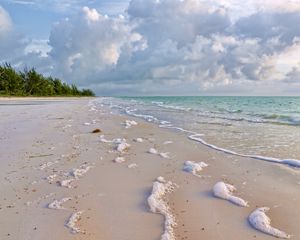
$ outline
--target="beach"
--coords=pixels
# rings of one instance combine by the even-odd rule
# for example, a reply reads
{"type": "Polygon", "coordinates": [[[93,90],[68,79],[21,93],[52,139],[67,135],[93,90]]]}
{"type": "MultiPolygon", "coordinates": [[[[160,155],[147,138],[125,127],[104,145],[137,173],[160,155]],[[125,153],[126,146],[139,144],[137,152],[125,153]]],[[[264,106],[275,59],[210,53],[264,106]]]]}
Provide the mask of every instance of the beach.
{"type": "Polygon", "coordinates": [[[273,161],[254,158],[251,152],[236,153],[209,142],[197,141],[188,137],[186,133],[168,122],[156,124],[130,110],[125,114],[118,111],[101,99],[74,99],[62,98],[57,100],[51,99],[38,100],[34,99],[20,99],[0,100],[0,170],[0,239],[32,240],[49,239],[102,239],[109,240],[208,239],[212,240],[235,239],[257,239],[261,240],[274,239],[277,233],[282,238],[300,239],[299,219],[300,179],[298,163],[293,155],[293,161],[277,162],[288,159],[285,152],[273,161]],[[266,229],[255,229],[263,214],[253,218],[249,217],[254,211],[263,207],[271,208],[265,213],[271,220],[271,226],[267,225],[266,229]],[[281,231],[273,231],[275,227],[281,231]]]}

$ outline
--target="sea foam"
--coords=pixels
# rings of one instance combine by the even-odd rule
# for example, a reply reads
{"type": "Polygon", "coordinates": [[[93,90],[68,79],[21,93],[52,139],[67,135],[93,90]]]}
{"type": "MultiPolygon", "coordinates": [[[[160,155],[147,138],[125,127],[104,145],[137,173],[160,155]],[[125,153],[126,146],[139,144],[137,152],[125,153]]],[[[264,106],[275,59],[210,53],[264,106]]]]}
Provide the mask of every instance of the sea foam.
{"type": "Polygon", "coordinates": [[[132,120],[126,120],[124,124],[125,126],[125,128],[131,128],[133,126],[139,125],[138,124],[136,121],[132,120]]]}
{"type": "Polygon", "coordinates": [[[128,151],[131,146],[131,145],[125,142],[122,142],[118,144],[117,147],[117,151],[121,153],[125,153],[124,152],[128,151]]]}
{"type": "Polygon", "coordinates": [[[85,164],[81,165],[78,169],[73,169],[71,173],[71,175],[75,177],[75,179],[78,179],[87,173],[87,172],[93,167],[85,164]]]}
{"type": "Polygon", "coordinates": [[[234,196],[233,197],[233,192],[237,190],[236,189],[233,185],[227,184],[223,182],[219,182],[215,184],[213,188],[213,192],[214,196],[219,198],[227,200],[239,206],[244,207],[248,206],[248,202],[247,202],[241,198],[234,196]]]}
{"type": "Polygon", "coordinates": [[[161,237],[161,240],[175,240],[174,228],[176,225],[175,217],[170,210],[170,209],[165,199],[164,199],[166,194],[173,191],[174,189],[174,185],[171,181],[166,181],[163,177],[159,177],[153,184],[152,192],[151,194],[148,198],[148,202],[151,212],[156,213],[163,215],[165,219],[164,224],[164,232],[161,237]]]}
{"type": "Polygon", "coordinates": [[[54,209],[59,210],[65,209],[66,208],[62,207],[62,204],[72,199],[73,198],[63,198],[60,200],[55,200],[52,202],[48,204],[48,208],[50,209],[54,209]]]}
{"type": "Polygon", "coordinates": [[[271,219],[264,213],[270,210],[269,209],[268,207],[261,207],[263,208],[259,208],[254,211],[249,215],[248,219],[251,226],[260,231],[278,238],[288,239],[292,236],[288,234],[271,226],[271,219]]]}
{"type": "Polygon", "coordinates": [[[141,138],[138,138],[134,139],[135,142],[142,143],[144,140],[141,138]]]}
{"type": "Polygon", "coordinates": [[[203,170],[203,168],[207,167],[209,165],[203,162],[199,162],[197,163],[193,161],[186,161],[184,164],[184,169],[183,167],[184,171],[185,171],[189,172],[196,176],[201,176],[197,173],[203,170]]]}
{"type": "Polygon", "coordinates": [[[118,163],[122,163],[125,162],[125,158],[123,157],[116,157],[114,160],[114,162],[118,163]]]}
{"type": "Polygon", "coordinates": [[[158,154],[158,151],[154,148],[150,148],[148,151],[148,153],[153,154],[158,154]]]}
{"type": "Polygon", "coordinates": [[[77,222],[81,219],[81,215],[83,214],[83,211],[79,211],[74,213],[73,213],[68,220],[65,225],[67,227],[70,229],[71,233],[75,234],[78,233],[82,232],[82,230],[80,230],[80,228],[76,226],[77,222]]]}
{"type": "Polygon", "coordinates": [[[67,180],[63,180],[59,181],[59,183],[61,187],[72,188],[71,183],[76,179],[65,179],[67,180]]]}

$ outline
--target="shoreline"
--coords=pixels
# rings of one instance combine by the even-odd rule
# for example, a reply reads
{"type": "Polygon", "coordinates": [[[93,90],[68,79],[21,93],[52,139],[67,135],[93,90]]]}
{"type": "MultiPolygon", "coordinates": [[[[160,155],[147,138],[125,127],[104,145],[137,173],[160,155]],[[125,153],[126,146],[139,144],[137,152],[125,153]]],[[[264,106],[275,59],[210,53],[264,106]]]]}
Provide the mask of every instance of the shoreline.
{"type": "Polygon", "coordinates": [[[77,99],[94,99],[98,97],[93,97],[87,96],[89,97],[81,96],[69,96],[71,97],[65,96],[56,96],[58,97],[53,96],[47,97],[48,96],[39,97],[27,96],[29,97],[19,96],[21,97],[15,96],[0,96],[0,101],[11,100],[17,100],[21,101],[26,100],[54,100],[59,99],[57,100],[64,99],[68,100],[77,99]]]}
{"type": "Polygon", "coordinates": [[[250,213],[258,207],[272,207],[268,213],[274,226],[292,235],[295,240],[300,233],[296,225],[300,211],[292,208],[300,199],[298,188],[300,180],[297,170],[261,161],[256,161],[243,157],[226,155],[187,139],[185,135],[171,130],[163,129],[158,126],[133,117],[112,115],[109,109],[104,108],[92,112],[87,97],[81,101],[49,103],[42,110],[37,106],[24,106],[18,109],[12,106],[1,113],[0,118],[2,135],[1,177],[6,180],[0,187],[6,197],[0,199],[1,210],[0,231],[1,239],[78,239],[159,239],[164,230],[164,220],[161,215],[151,213],[147,201],[152,189],[153,182],[160,176],[180,186],[166,196],[168,205],[178,224],[174,229],[175,239],[233,239],[238,235],[245,239],[270,239],[275,238],[252,229],[247,220],[250,213]],[[212,187],[219,181],[230,183],[237,188],[236,194],[249,202],[249,207],[241,208],[213,196],[212,187]],[[209,166],[198,172],[200,178],[182,169],[185,161],[204,162],[209,166]],[[82,211],[82,216],[74,224],[84,231],[73,235],[64,225],[71,214],[82,211]],[[104,135],[104,139],[110,141],[123,137],[130,146],[125,152],[115,151],[116,143],[101,141],[100,135],[104,135]],[[65,198],[73,198],[62,205],[68,210],[53,210],[46,208],[47,204],[65,198]],[[156,154],[147,153],[151,147],[162,153],[168,153],[169,159],[156,154]],[[70,188],[59,186],[58,181],[71,180],[70,188]],[[114,163],[115,157],[125,157],[125,163],[114,163]],[[138,123],[127,128],[124,124],[128,119],[138,123]],[[77,178],[71,175],[74,170],[79,170],[83,174],[77,178]],[[96,128],[102,129],[100,134],[90,134],[96,128]],[[138,164],[135,168],[127,168],[131,164],[138,164]],[[54,181],[45,178],[56,175],[54,181]],[[144,142],[136,142],[136,138],[142,138],[144,142]],[[27,206],[28,201],[33,205],[27,206]],[[163,144],[168,141],[173,143],[163,144]],[[85,172],[86,167],[90,168],[85,172]]]}

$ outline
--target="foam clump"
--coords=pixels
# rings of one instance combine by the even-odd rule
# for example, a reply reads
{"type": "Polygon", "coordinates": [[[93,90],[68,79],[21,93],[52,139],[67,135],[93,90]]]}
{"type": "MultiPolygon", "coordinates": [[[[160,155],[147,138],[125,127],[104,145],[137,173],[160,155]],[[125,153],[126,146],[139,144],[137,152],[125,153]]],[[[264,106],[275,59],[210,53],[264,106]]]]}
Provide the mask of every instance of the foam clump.
{"type": "Polygon", "coordinates": [[[124,124],[125,126],[125,128],[131,128],[133,126],[139,125],[138,124],[136,121],[132,120],[126,120],[124,124]]]}
{"type": "Polygon", "coordinates": [[[50,175],[45,179],[50,183],[51,183],[57,178],[57,174],[52,174],[54,175],[50,175]]]}
{"type": "Polygon", "coordinates": [[[135,163],[131,163],[133,164],[129,164],[128,167],[128,168],[132,169],[137,167],[138,165],[135,163]]]}
{"type": "Polygon", "coordinates": [[[248,202],[247,202],[241,198],[232,195],[232,193],[237,190],[236,189],[233,185],[227,184],[223,182],[219,182],[215,184],[213,188],[213,192],[214,196],[219,198],[227,200],[239,206],[244,207],[248,206],[248,202]]]}
{"type": "Polygon", "coordinates": [[[125,142],[122,142],[118,144],[117,147],[117,151],[121,153],[123,153],[129,149],[131,145],[125,142]]]}
{"type": "Polygon", "coordinates": [[[125,158],[123,157],[116,157],[114,160],[114,162],[118,163],[122,163],[125,162],[125,158]]]}
{"type": "Polygon", "coordinates": [[[58,162],[56,161],[54,162],[48,162],[41,165],[40,165],[39,169],[42,170],[46,169],[46,168],[51,166],[55,164],[56,163],[58,162]]]}
{"type": "Polygon", "coordinates": [[[196,176],[201,176],[197,173],[203,170],[203,168],[207,167],[209,165],[203,162],[199,162],[197,163],[193,161],[186,161],[184,164],[184,169],[183,167],[184,171],[185,171],[189,172],[196,176]]]}
{"type": "Polygon", "coordinates": [[[55,200],[49,204],[48,203],[48,207],[49,209],[53,209],[60,210],[64,209],[66,208],[62,207],[62,204],[72,199],[73,198],[63,198],[60,200],[55,200]]]}
{"type": "Polygon", "coordinates": [[[150,148],[148,151],[148,153],[153,154],[158,154],[158,150],[157,150],[154,148],[150,148]]]}
{"type": "Polygon", "coordinates": [[[77,179],[78,179],[87,173],[87,172],[93,167],[85,164],[81,165],[78,169],[74,169],[71,173],[71,175],[75,177],[77,179]]]}
{"type": "Polygon", "coordinates": [[[72,188],[71,183],[76,179],[67,179],[65,180],[61,180],[59,183],[61,187],[72,188]]]}
{"type": "Polygon", "coordinates": [[[164,224],[164,232],[162,236],[161,237],[162,240],[175,240],[174,228],[176,224],[175,218],[171,212],[169,207],[167,204],[166,200],[164,199],[166,194],[173,191],[174,189],[174,185],[171,181],[167,181],[162,177],[158,177],[156,181],[153,184],[152,192],[150,196],[148,198],[148,202],[150,209],[150,211],[154,213],[158,213],[164,216],[165,219],[164,224]]]}
{"type": "Polygon", "coordinates": [[[278,238],[288,239],[292,236],[288,234],[271,226],[271,219],[264,213],[270,210],[269,209],[268,207],[261,207],[252,212],[249,216],[248,219],[251,226],[260,231],[278,238]]]}
{"type": "Polygon", "coordinates": [[[144,142],[143,141],[143,139],[141,138],[137,138],[133,141],[140,143],[144,142]]]}
{"type": "Polygon", "coordinates": [[[77,212],[72,214],[69,219],[65,225],[67,227],[70,229],[71,233],[76,234],[82,232],[79,227],[76,226],[77,222],[81,219],[81,215],[83,214],[83,211],[79,211],[77,212]]]}

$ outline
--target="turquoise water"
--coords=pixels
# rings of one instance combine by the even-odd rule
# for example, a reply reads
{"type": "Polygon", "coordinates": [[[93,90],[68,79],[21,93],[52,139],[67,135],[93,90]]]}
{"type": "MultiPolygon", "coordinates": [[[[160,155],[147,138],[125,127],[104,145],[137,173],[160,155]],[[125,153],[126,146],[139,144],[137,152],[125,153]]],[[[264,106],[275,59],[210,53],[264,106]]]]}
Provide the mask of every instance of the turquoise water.
{"type": "Polygon", "coordinates": [[[185,129],[192,132],[203,134],[202,139],[209,143],[217,146],[244,154],[254,154],[279,158],[293,158],[300,159],[300,97],[124,97],[120,98],[106,98],[102,101],[116,111],[141,117],[147,121],[159,124],[167,124],[185,129]]]}

